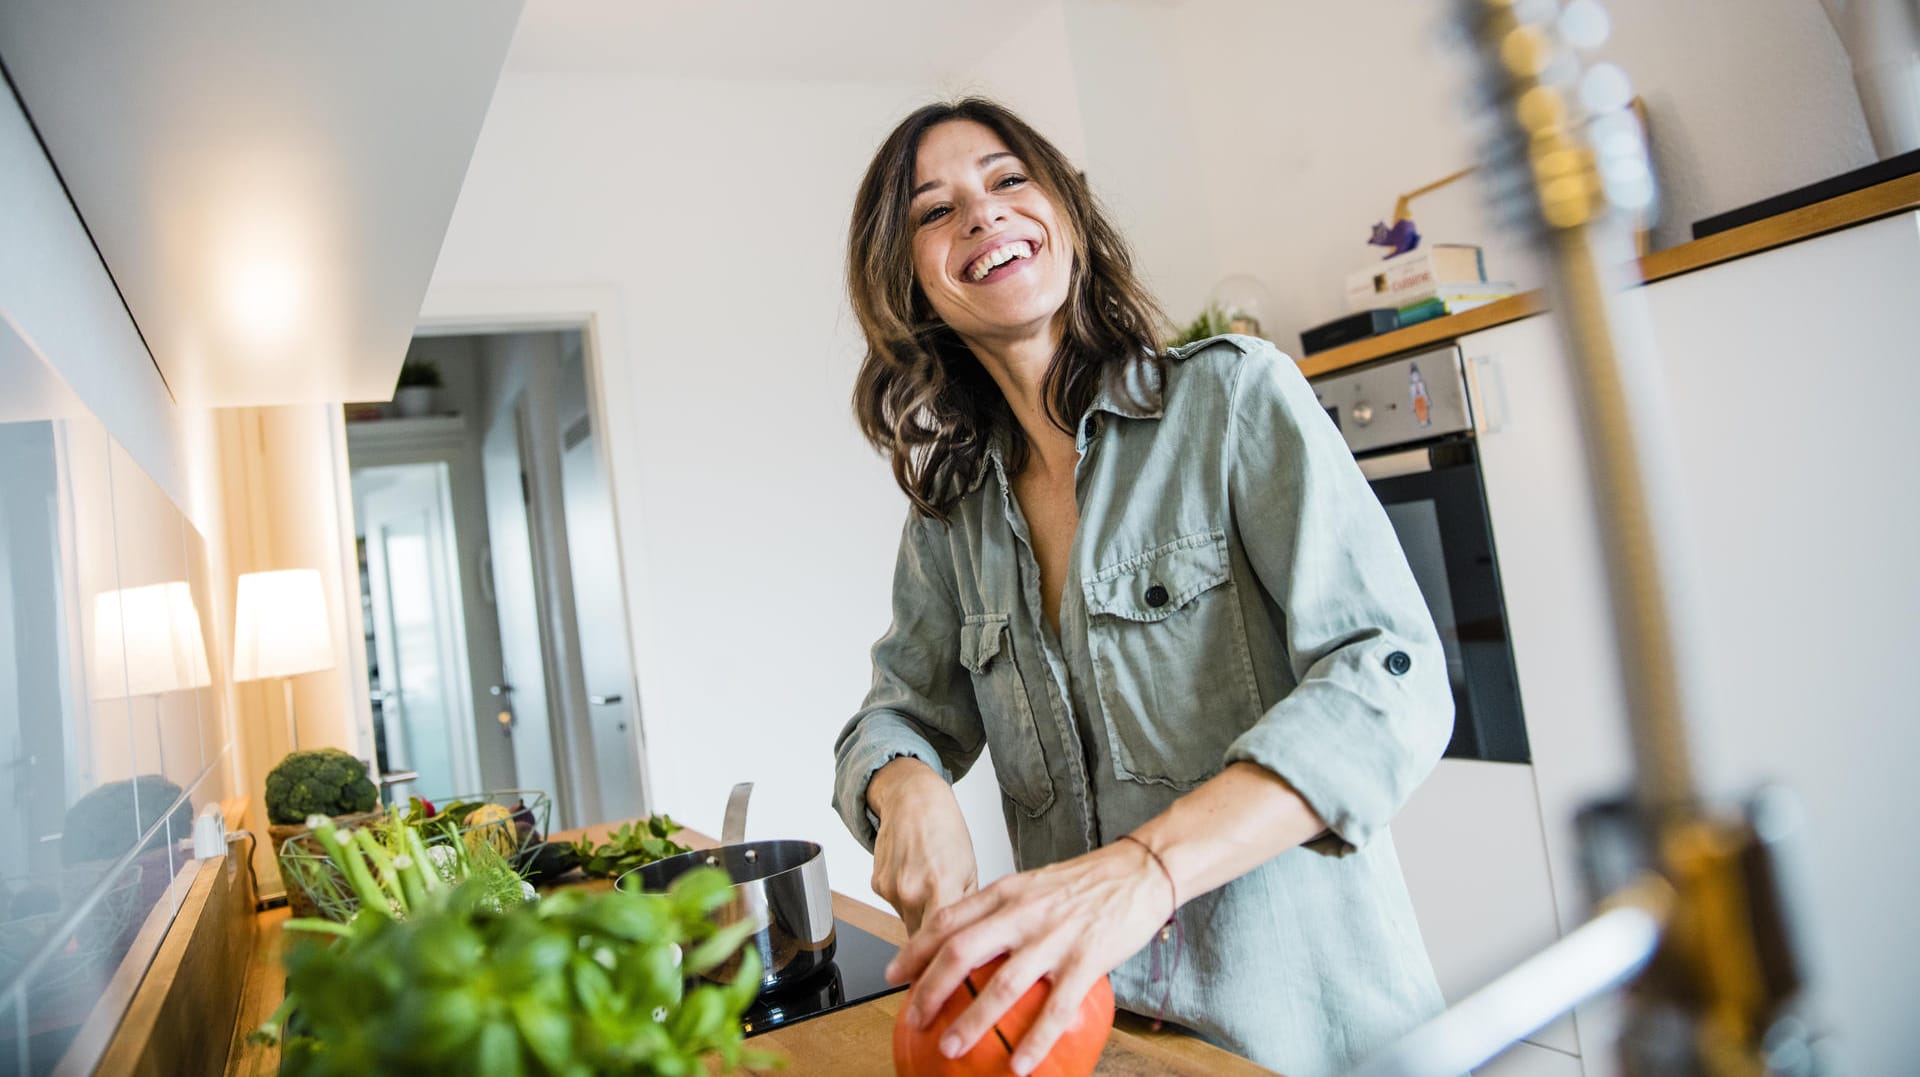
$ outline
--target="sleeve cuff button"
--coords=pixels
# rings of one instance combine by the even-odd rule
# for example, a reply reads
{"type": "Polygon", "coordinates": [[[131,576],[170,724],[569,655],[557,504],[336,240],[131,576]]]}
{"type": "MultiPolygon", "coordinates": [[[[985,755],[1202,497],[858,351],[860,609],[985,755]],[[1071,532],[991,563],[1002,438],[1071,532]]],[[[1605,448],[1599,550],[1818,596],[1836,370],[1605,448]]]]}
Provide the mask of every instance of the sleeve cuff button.
{"type": "Polygon", "coordinates": [[[1390,653],[1385,660],[1385,666],[1389,673],[1395,676],[1402,676],[1411,669],[1412,663],[1411,659],[1406,652],[1397,650],[1390,653]]]}

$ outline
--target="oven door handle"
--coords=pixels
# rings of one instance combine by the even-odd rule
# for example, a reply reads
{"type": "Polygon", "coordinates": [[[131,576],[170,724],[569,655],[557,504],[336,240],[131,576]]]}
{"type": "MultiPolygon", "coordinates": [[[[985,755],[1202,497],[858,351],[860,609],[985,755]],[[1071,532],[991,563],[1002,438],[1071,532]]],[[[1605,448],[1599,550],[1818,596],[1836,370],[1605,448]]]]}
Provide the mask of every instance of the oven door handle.
{"type": "Polygon", "coordinates": [[[1434,468],[1430,451],[1425,448],[1417,449],[1360,459],[1356,461],[1368,481],[1373,482],[1409,475],[1431,472],[1434,468]]]}

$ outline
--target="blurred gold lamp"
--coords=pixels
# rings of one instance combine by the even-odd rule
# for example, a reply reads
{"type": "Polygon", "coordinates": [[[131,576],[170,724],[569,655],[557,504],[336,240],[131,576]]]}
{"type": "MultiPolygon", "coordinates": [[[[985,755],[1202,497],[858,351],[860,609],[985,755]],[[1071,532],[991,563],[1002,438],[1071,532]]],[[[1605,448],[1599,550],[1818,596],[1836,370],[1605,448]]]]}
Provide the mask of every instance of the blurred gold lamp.
{"type": "Polygon", "coordinates": [[[299,750],[291,677],[332,669],[336,663],[330,619],[320,576],[313,568],[245,573],[238,580],[234,650],[234,676],[237,682],[277,678],[282,682],[290,750],[299,750]]]}

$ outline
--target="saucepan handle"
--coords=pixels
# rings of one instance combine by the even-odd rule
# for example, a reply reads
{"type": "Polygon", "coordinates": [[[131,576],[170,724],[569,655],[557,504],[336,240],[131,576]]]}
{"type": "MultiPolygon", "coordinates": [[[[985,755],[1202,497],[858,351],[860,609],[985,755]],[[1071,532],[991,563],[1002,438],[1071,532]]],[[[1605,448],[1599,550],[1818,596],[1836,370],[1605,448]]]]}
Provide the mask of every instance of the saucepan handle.
{"type": "Polygon", "coordinates": [[[730,794],[724,818],[721,839],[724,845],[736,845],[744,842],[746,818],[749,798],[753,788],[753,782],[743,782],[734,786],[730,794]]]}

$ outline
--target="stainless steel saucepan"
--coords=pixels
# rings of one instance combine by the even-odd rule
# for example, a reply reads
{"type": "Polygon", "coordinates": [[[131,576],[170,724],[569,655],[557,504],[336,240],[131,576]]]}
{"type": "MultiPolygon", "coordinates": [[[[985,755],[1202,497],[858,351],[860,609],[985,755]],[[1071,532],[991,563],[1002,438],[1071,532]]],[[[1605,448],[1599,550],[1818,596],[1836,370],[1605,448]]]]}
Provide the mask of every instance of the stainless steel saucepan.
{"type": "MultiPolygon", "coordinates": [[[[620,889],[662,893],[681,874],[701,866],[721,867],[734,883],[729,901],[712,914],[715,921],[724,925],[752,918],[763,926],[746,944],[758,950],[763,966],[762,990],[802,979],[831,962],[835,947],[834,918],[823,849],[816,843],[793,840],[743,842],[746,814],[753,783],[738,783],[731,792],[722,829],[722,845],[663,859],[623,874],[615,883],[620,889]]],[[[708,979],[725,983],[739,970],[738,956],[705,974],[708,979]]]]}

